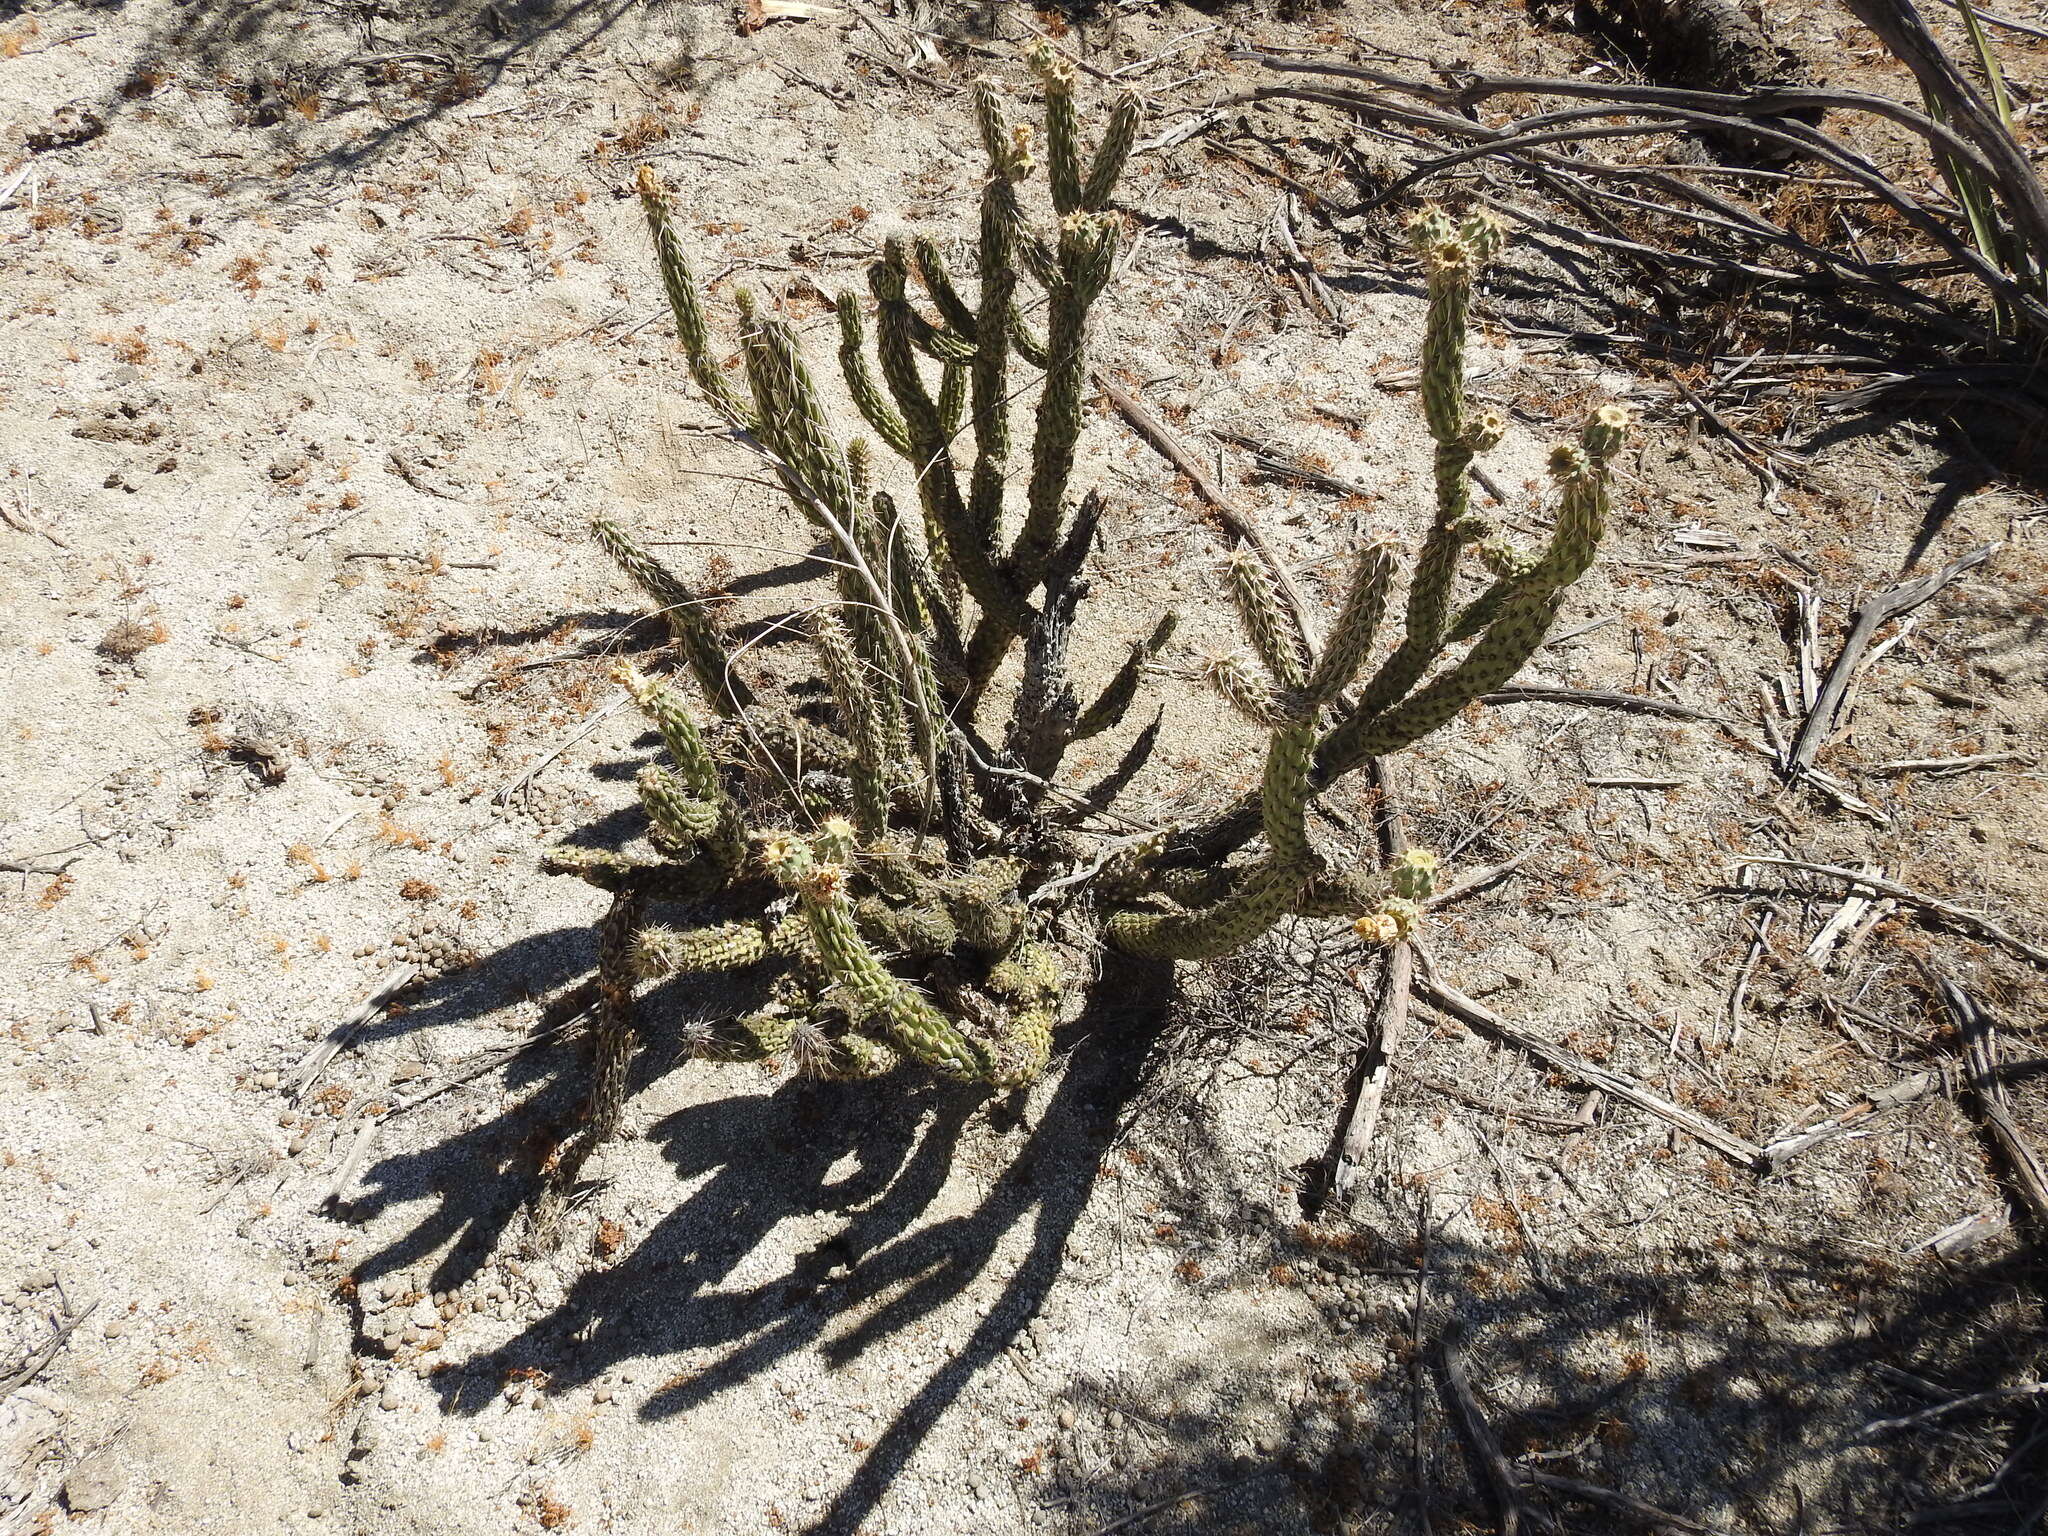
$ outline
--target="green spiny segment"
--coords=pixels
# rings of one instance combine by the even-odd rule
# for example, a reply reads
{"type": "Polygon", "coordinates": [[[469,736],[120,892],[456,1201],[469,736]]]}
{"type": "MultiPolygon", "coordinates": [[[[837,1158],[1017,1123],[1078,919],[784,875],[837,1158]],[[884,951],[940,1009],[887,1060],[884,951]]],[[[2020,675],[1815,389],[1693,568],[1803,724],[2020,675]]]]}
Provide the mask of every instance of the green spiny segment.
{"type": "Polygon", "coordinates": [[[1059,280],[1049,295],[1048,363],[1037,413],[1025,518],[1012,559],[1028,581],[1036,583],[1057,541],[1066,491],[1079,438],[1087,370],[1085,350],[1087,314],[1114,269],[1117,223],[1105,214],[1074,213],[1062,219],[1059,246],[1059,280]]]}
{"type": "Polygon", "coordinates": [[[690,372],[699,389],[727,420],[744,427],[752,425],[752,414],[718,366],[711,350],[699,289],[681,243],[674,230],[665,193],[651,169],[642,165],[637,172],[638,190],[655,248],[662,280],[690,372]]]}
{"type": "Polygon", "coordinates": [[[909,959],[926,959],[952,951],[958,941],[959,929],[942,905],[927,903],[898,907],[878,898],[867,897],[856,903],[855,916],[858,928],[885,951],[909,959]]]}
{"type": "Polygon", "coordinates": [[[831,612],[822,610],[813,622],[812,634],[853,748],[853,759],[849,767],[853,789],[854,822],[864,836],[877,836],[885,829],[889,810],[889,743],[878,717],[874,696],[845,628],[831,612]]]}
{"type": "Polygon", "coordinates": [[[841,294],[836,302],[841,338],[839,357],[844,378],[857,409],[886,445],[907,458],[914,450],[902,415],[883,393],[866,361],[864,327],[857,297],[851,294],[841,294]]]}
{"type": "Polygon", "coordinates": [[[1229,591],[1259,657],[1275,683],[1283,690],[1300,689],[1307,678],[1308,644],[1293,616],[1283,609],[1277,585],[1263,563],[1252,551],[1241,548],[1233,554],[1227,565],[1229,591]]]}
{"type": "Polygon", "coordinates": [[[900,1064],[901,1056],[888,1044],[851,1031],[834,1042],[834,1052],[822,1075],[838,1080],[857,1081],[880,1077],[900,1064]]]}
{"type": "Polygon", "coordinates": [[[612,675],[654,725],[690,794],[708,802],[723,802],[724,794],[714,759],[685,701],[659,680],[644,673],[628,661],[616,664],[612,675]]]}
{"type": "Polygon", "coordinates": [[[679,973],[734,971],[755,964],[769,954],[769,943],[760,922],[734,922],[707,928],[680,930],[662,926],[643,926],[634,937],[632,955],[634,973],[642,980],[654,982],[679,973]]]}
{"type": "Polygon", "coordinates": [[[1202,667],[1202,675],[1222,698],[1252,723],[1269,728],[1278,728],[1286,723],[1287,717],[1281,698],[1258,674],[1247,657],[1234,653],[1206,658],[1202,667]]]}
{"type": "Polygon", "coordinates": [[[1073,99],[1074,69],[1042,39],[1027,52],[1027,61],[1044,90],[1046,121],[1045,155],[1049,188],[1055,210],[1063,216],[1083,208],[1077,118],[1073,99]]]}
{"type": "Polygon", "coordinates": [[[1163,959],[1198,960],[1229,953],[1251,942],[1289,913],[1303,885],[1302,873],[1270,860],[1251,871],[1236,894],[1203,909],[1165,914],[1121,911],[1109,920],[1106,931],[1110,942],[1129,953],[1163,959]]]}
{"type": "Polygon", "coordinates": [[[1404,851],[1393,860],[1389,870],[1391,889],[1396,898],[1416,903],[1427,902],[1434,893],[1435,876],[1439,863],[1438,856],[1430,849],[1412,848],[1404,851]]]}
{"type": "Polygon", "coordinates": [[[1312,857],[1306,825],[1310,797],[1309,778],[1317,732],[1314,722],[1304,722],[1277,729],[1270,739],[1262,787],[1262,827],[1274,859],[1286,867],[1308,866],[1312,857]]]}
{"type": "Polygon", "coordinates": [[[1064,980],[1056,953],[1047,945],[1029,942],[1020,944],[1009,958],[990,969],[987,990],[1007,1003],[1006,1017],[999,1028],[990,1081],[996,1087],[1015,1087],[1038,1078],[1050,1059],[1053,1029],[1057,1025],[1064,980]]]}
{"type": "Polygon", "coordinates": [[[726,884],[728,872],[710,860],[701,858],[682,863],[645,861],[605,850],[571,847],[551,849],[542,856],[542,873],[574,876],[599,889],[614,893],[629,893],[650,901],[689,901],[709,898],[726,884]]]}
{"type": "Polygon", "coordinates": [[[1377,540],[1361,549],[1355,561],[1344,604],[1314,670],[1302,690],[1304,701],[1316,705],[1328,705],[1353,681],[1369,656],[1387,603],[1394,572],[1394,557],[1391,543],[1377,540]]]}
{"type": "Polygon", "coordinates": [[[990,858],[979,861],[970,872],[941,882],[944,902],[967,946],[991,954],[1007,949],[1015,935],[1021,914],[1015,897],[1025,867],[1020,861],[1008,858],[990,858]]]}
{"type": "Polygon", "coordinates": [[[991,1064],[987,1049],[969,1040],[944,1014],[899,978],[891,974],[860,935],[844,889],[845,875],[840,866],[802,861],[802,874],[795,873],[799,861],[784,859],[781,869],[793,880],[822,965],[845,997],[857,1020],[872,1020],[886,1030],[890,1043],[943,1076],[987,1080],[991,1064]]]}
{"type": "Polygon", "coordinates": [[[614,561],[655,604],[704,695],[721,714],[730,715],[752,704],[751,690],[732,672],[726,650],[711,622],[706,601],[609,519],[597,518],[590,523],[595,539],[614,561]]]}
{"type": "Polygon", "coordinates": [[[1142,122],[1143,107],[1136,95],[1126,93],[1119,97],[1091,164],[1080,197],[1080,205],[1084,210],[1096,211],[1107,207],[1135,143],[1137,131],[1142,122]]]}
{"type": "Polygon", "coordinates": [[[723,818],[721,806],[693,797],[681,778],[660,767],[649,765],[641,769],[635,779],[642,803],[658,841],[674,849],[687,851],[710,839],[718,829],[723,818]]]}

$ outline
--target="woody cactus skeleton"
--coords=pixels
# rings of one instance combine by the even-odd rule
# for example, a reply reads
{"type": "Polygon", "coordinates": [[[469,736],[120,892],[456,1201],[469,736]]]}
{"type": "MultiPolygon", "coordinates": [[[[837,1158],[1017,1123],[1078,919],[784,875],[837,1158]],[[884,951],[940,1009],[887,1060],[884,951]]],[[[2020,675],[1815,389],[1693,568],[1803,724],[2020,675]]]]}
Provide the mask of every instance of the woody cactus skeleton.
{"type": "Polygon", "coordinates": [[[1467,505],[1470,463],[1500,437],[1500,421],[1466,403],[1463,349],[1472,280],[1501,244],[1497,224],[1424,213],[1412,230],[1430,284],[1423,395],[1435,451],[1436,510],[1404,589],[1400,635],[1354,696],[1395,600],[1398,554],[1384,539],[1357,550],[1336,622],[1321,642],[1279,596],[1274,573],[1248,548],[1232,556],[1228,580],[1252,653],[1211,658],[1205,674],[1270,739],[1259,796],[1207,826],[1100,847],[1079,827],[1093,809],[1058,781],[1068,749],[1121,723],[1174,627],[1168,613],[1096,697],[1083,704],[1065,666],[1101,502],[1069,495],[1087,383],[1087,321],[1113,270],[1121,224],[1107,209],[1140,121],[1133,97],[1115,103],[1094,153],[1084,154],[1069,69],[1043,47],[1032,58],[1045,97],[1044,170],[1054,222],[1041,229],[1023,211],[1035,144],[986,80],[973,92],[986,172],[969,285],[932,241],[890,239],[867,276],[873,307],[838,299],[839,358],[848,392],[871,434],[902,462],[917,514],[900,511],[865,440],[841,440],[787,325],[738,295],[740,381],[721,368],[702,300],[662,189],[645,169],[639,187],[683,353],[696,386],[831,546],[837,592],[811,619],[809,637],[831,696],[830,727],[769,702],[741,675],[703,597],[609,521],[595,524],[597,539],[667,618],[676,672],[662,679],[622,666],[619,679],[658,730],[671,766],[645,768],[637,782],[655,858],[560,848],[545,863],[613,894],[601,935],[594,1088],[582,1128],[551,1156],[536,1227],[552,1232],[586,1158],[617,1126],[641,983],[722,977],[752,989],[726,1022],[685,1026],[685,1047],[706,1058],[785,1057],[818,1076],[869,1076],[905,1064],[999,1088],[1025,1083],[1045,1067],[1075,948],[1096,939],[1134,955],[1192,960],[1245,946],[1286,915],[1351,917],[1368,942],[1406,935],[1428,894],[1435,860],[1419,851],[1384,873],[1339,868],[1316,849],[1309,804],[1336,779],[1431,732],[1525,663],[1596,550],[1623,413],[1608,407],[1552,462],[1562,498],[1550,543],[1533,551],[1510,546],[1467,505]],[[1021,671],[1000,733],[982,731],[999,666],[1021,646],[1021,671]],[[1010,405],[1035,381],[1028,452],[1016,451],[1010,405]],[[1491,581],[1460,599],[1459,566],[1469,551],[1491,581]],[[647,915],[666,904],[689,918],[670,927],[647,915]],[[1042,296],[1043,336],[1026,320],[1042,296]]]}

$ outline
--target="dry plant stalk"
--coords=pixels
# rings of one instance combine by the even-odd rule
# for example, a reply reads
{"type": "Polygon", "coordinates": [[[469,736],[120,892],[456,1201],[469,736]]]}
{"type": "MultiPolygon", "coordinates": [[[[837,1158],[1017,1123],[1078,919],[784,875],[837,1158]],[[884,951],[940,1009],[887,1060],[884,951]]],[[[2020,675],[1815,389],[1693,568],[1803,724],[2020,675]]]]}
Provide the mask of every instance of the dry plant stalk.
{"type": "Polygon", "coordinates": [[[1174,626],[1169,612],[1093,699],[1080,698],[1065,661],[1102,503],[1069,494],[1087,381],[1087,321],[1113,270],[1122,222],[1107,208],[1141,120],[1135,97],[1118,99],[1092,152],[1083,149],[1070,68],[1043,46],[1031,58],[1045,95],[1043,140],[1010,121],[995,83],[978,81],[973,100],[987,169],[969,287],[931,239],[890,239],[868,275],[872,307],[840,297],[841,369],[866,428],[901,461],[914,515],[881,485],[876,450],[834,428],[789,327],[740,293],[738,376],[727,373],[664,191],[643,169],[640,192],[685,359],[698,389],[836,551],[836,589],[808,633],[833,700],[828,728],[742,676],[707,598],[608,520],[594,534],[667,619],[680,681],[621,666],[617,679],[657,728],[669,760],[637,779],[654,858],[565,846],[544,861],[613,894],[600,939],[595,1078],[582,1128],[549,1159],[532,1236],[551,1244],[582,1166],[617,1126],[636,1041],[635,988],[671,978],[724,979],[748,998],[723,1023],[683,1025],[685,1050],[710,1059],[781,1057],[820,1077],[868,1077],[905,1065],[1006,1090],[1044,1070],[1080,952],[1099,945],[1142,956],[1190,960],[1242,948],[1286,915],[1348,917],[1369,942],[1408,934],[1433,890],[1435,857],[1417,849],[1383,872],[1343,868],[1316,850],[1306,820],[1314,795],[1372,758],[1411,744],[1514,675],[1544,638],[1563,592],[1593,561],[1626,412],[1605,406],[1551,462],[1560,497],[1554,533],[1541,549],[1514,547],[1468,505],[1471,459],[1498,440],[1502,423],[1465,402],[1464,338],[1473,278],[1502,245],[1495,221],[1424,212],[1411,228],[1430,285],[1424,399],[1436,451],[1436,509],[1399,606],[1399,636],[1353,698],[1399,584],[1394,545],[1373,540],[1355,553],[1342,612],[1320,648],[1276,597],[1274,575],[1249,548],[1233,557],[1230,587],[1253,650],[1206,664],[1217,691],[1269,734],[1265,779],[1251,818],[1225,818],[1207,833],[1221,854],[1191,870],[1166,835],[1107,845],[1083,832],[1059,769],[1072,746],[1120,725],[1174,626]],[[1037,374],[1027,447],[1016,444],[1009,407],[1023,369],[1037,374]],[[1043,228],[1025,215],[1021,190],[1042,163],[1054,220],[1043,228]],[[1022,673],[995,732],[992,678],[1019,647],[1022,673]],[[1044,334],[1023,321],[1027,284],[1044,295],[1044,334]],[[1471,554],[1489,579],[1461,594],[1458,569],[1471,554]],[[687,927],[650,921],[661,906],[686,909],[687,927]]]}

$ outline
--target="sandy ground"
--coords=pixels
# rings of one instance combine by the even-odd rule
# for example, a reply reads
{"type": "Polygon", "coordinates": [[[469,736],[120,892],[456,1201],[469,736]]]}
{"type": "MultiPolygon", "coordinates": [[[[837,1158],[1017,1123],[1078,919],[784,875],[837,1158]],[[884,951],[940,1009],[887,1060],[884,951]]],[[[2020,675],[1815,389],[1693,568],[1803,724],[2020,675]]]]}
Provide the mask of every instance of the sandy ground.
{"type": "MultiPolygon", "coordinates": [[[[742,620],[806,602],[808,540],[685,392],[626,175],[644,157],[680,190],[704,269],[771,295],[830,349],[823,293],[855,285],[882,232],[972,221],[964,81],[984,67],[1021,84],[1019,20],[923,49],[897,19],[786,21],[740,36],[724,6],[138,4],[0,6],[1,423],[1,797],[0,1372],[76,1326],[0,1404],[0,1531],[1093,1532],[1157,1504],[1144,1529],[1219,1532],[1491,1528],[1487,1488],[1440,1382],[1440,1344],[1455,1337],[1507,1451],[1731,1531],[1886,1530],[1990,1477],[2025,1428],[1972,1416],[1967,1437],[1861,1429],[1932,1398],[2040,1377],[2039,1292],[1972,1119],[1937,1092],[1762,1179],[1685,1134],[1420,1010],[1354,1211],[1303,1220],[1366,1018],[1356,958],[1308,927],[1205,973],[1110,970],[1062,1035],[1058,1069],[1014,1104],[892,1079],[854,1088],[646,1053],[630,1118],[558,1258],[520,1259],[515,1226],[537,1142],[575,1106],[575,1049],[532,1034],[547,999],[588,970],[595,894],[536,875],[539,850],[626,807],[646,745],[603,681],[607,658],[660,640],[582,530],[600,512],[641,527],[686,568],[728,576],[742,620]],[[429,976],[308,1078],[308,1059],[399,966],[429,976]]],[[[1601,365],[1529,325],[1580,302],[1533,256],[1482,305],[1482,390],[1517,416],[1490,469],[1514,499],[1534,490],[1553,420],[1615,396],[1645,411],[1607,559],[1574,595],[1535,679],[1682,700],[1726,725],[1534,704],[1476,713],[1392,766],[1414,832],[1466,872],[1542,845],[1511,881],[1446,913],[1431,942],[1444,977],[1518,1024],[1764,1142],[1957,1054],[1922,965],[1970,987],[2024,1059],[2040,1055],[2039,971],[1904,909],[1809,957],[1841,891],[1772,876],[1731,897],[1737,851],[1873,865],[2043,940],[2048,834],[2035,759],[2048,735],[2048,572],[2036,504],[1939,428],[1793,409],[1781,426],[1808,461],[1772,492],[1658,380],[1601,365]],[[1754,745],[1796,727],[1797,585],[1813,592],[1824,661],[1861,593],[2000,540],[1873,668],[1824,763],[1878,818],[1782,786],[1754,745]],[[1884,766],[1981,752],[2004,760],[1952,777],[1884,766]],[[1765,912],[1773,914],[1741,1008],[1728,1002],[1765,912]]],[[[1286,191],[1198,138],[1139,156],[1123,202],[1141,213],[1097,353],[1206,454],[1237,433],[1316,460],[1361,490],[1349,499],[1224,469],[1313,589],[1363,528],[1414,529],[1428,466],[1411,385],[1421,305],[1411,275],[1323,226],[1298,225],[1342,309],[1321,315],[1285,275],[1268,233],[1286,191]]],[[[1518,17],[1352,5],[1299,22],[1157,5],[1065,39],[1160,96],[1162,126],[1232,83],[1220,47],[1244,30],[1569,68],[1584,45],[1518,17]]],[[[1108,664],[1170,604],[1198,646],[1226,637],[1213,533],[1187,490],[1105,410],[1090,417],[1087,468],[1112,499],[1085,661],[1108,664]]],[[[1167,818],[1220,803],[1255,775],[1257,743],[1168,676],[1166,744],[1128,800],[1167,818]]],[[[1565,1504],[1571,1530],[1640,1529],[1611,1509],[1565,1504]]],[[[2019,1076],[2014,1113],[2039,1139],[2041,1080],[2019,1076]]],[[[1258,116],[1300,148],[1330,123],[1258,116]]],[[[1787,34],[1820,59],[1832,23],[1787,34]]]]}

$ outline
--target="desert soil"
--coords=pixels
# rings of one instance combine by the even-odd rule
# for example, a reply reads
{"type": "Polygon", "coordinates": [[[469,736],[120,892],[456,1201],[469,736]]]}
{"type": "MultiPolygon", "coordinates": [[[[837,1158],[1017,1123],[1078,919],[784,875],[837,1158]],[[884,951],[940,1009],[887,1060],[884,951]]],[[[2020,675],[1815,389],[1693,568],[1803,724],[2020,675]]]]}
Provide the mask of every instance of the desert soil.
{"type": "MultiPolygon", "coordinates": [[[[2048,942],[2048,551],[2035,498],[1950,425],[1822,409],[1804,383],[1741,399],[1745,427],[1786,454],[1768,480],[1670,382],[1572,344],[1590,301],[1542,251],[1511,255],[1479,305],[1478,389],[1514,423],[1488,465],[1519,527],[1536,526],[1546,445],[1603,398],[1638,408],[1611,540],[1529,680],[1683,702],[1708,720],[1527,703],[1476,711],[1387,766],[1412,836],[1446,854],[1448,880],[1529,852],[1512,876],[1430,921],[1437,974],[1514,1025],[1764,1144],[1931,1070],[1937,1089],[1763,1175],[1693,1136],[1419,1004],[1351,1207],[1306,1214],[1368,1027],[1374,969],[1343,934],[1304,923],[1238,960],[1173,976],[1110,969],[1063,1029],[1055,1070],[1014,1102],[893,1078],[855,1088],[645,1051],[628,1120],[556,1256],[524,1257],[519,1223],[538,1147],[575,1112],[580,1056],[545,1010],[590,968],[598,894],[536,873],[543,848],[625,820],[648,743],[605,679],[610,660],[662,641],[584,530],[616,516],[731,592],[736,625],[800,610],[816,592],[810,538],[687,390],[629,182],[643,159],[677,189],[702,270],[778,303],[829,358],[831,295],[899,228],[971,229],[968,79],[991,70],[1027,97],[1031,28],[1146,93],[1156,136],[1247,81],[1225,50],[1246,39],[1573,72],[1599,45],[1517,10],[1365,0],[1306,15],[1140,3],[1071,19],[1008,7],[824,8],[744,32],[724,4],[135,2],[0,6],[0,636],[0,765],[0,1531],[1266,1532],[1496,1529],[1490,1486],[1442,1374],[1447,1343],[1508,1456],[1725,1531],[1882,1531],[1959,1502],[2003,1532],[2048,1490],[2023,1404],[1888,1431],[1867,1425],[2043,1374],[2038,1271],[1967,1096],[1935,976],[1960,984],[2001,1028],[2017,1125],[2044,1145],[2040,968],[1907,902],[1842,925],[1839,881],[1736,864],[1745,852],[1862,866],[2048,942]],[[1823,667],[1863,596],[1995,541],[1871,666],[1821,763],[1866,809],[1783,784],[1763,747],[1798,728],[1803,589],[1823,667]],[[1955,775],[1887,765],[1985,754],[1955,775]]],[[[1373,161],[1329,113],[1227,108],[1217,129],[1141,150],[1121,196],[1133,233],[1097,337],[1098,357],[1222,473],[1312,591],[1327,593],[1361,532],[1414,533],[1429,479],[1413,385],[1422,303],[1388,211],[1352,215],[1373,161]],[[1240,437],[1319,464],[1356,495],[1258,476],[1240,437]],[[1334,302],[1302,283],[1275,223],[1288,218],[1334,302]]],[[[1217,579],[1224,537],[1157,455],[1104,406],[1089,415],[1086,471],[1112,504],[1082,660],[1099,672],[1168,605],[1187,620],[1155,688],[1164,742],[1123,803],[1158,822],[1216,807],[1256,776],[1259,746],[1188,683],[1199,650],[1235,641],[1217,579]]],[[[1845,14],[1796,6],[1779,37],[1822,80],[1878,69],[1845,14]]],[[[1550,1490],[1527,1495],[1573,1530],[1643,1529],[1641,1516],[1550,1490]]]]}

